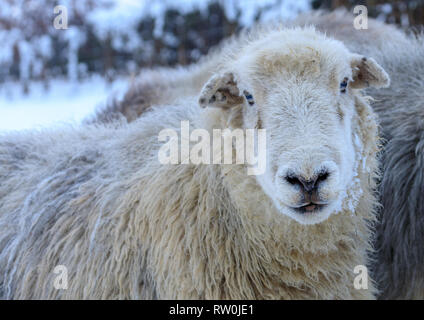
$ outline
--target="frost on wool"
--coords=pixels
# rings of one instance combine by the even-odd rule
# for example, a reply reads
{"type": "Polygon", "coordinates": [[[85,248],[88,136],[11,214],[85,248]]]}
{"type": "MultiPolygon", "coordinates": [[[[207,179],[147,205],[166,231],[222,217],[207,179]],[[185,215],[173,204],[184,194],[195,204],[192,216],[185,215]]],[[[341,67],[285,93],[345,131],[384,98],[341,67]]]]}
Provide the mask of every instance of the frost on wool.
{"type": "MultiPolygon", "coordinates": [[[[301,90],[307,97],[301,108],[282,110],[287,114],[297,112],[301,124],[306,107],[312,122],[317,117],[328,126],[317,135],[310,131],[308,141],[294,135],[296,129],[281,130],[287,120],[284,114],[276,117],[275,112],[282,112],[280,99],[272,100],[265,106],[260,99],[264,81],[274,81],[275,74],[261,74],[261,78],[242,75],[229,82],[221,74],[211,77],[208,71],[204,76],[212,82],[195,97],[186,97],[180,101],[157,106],[132,123],[117,121],[112,124],[102,124],[61,127],[48,130],[11,133],[0,136],[0,230],[0,284],[6,298],[39,299],[133,299],[137,298],[188,299],[371,299],[376,292],[371,279],[368,290],[355,290],[353,283],[355,265],[367,265],[371,230],[367,222],[374,217],[375,200],[372,183],[376,167],[371,161],[372,175],[365,175],[357,168],[360,164],[359,146],[355,146],[352,133],[369,132],[357,138],[371,151],[367,160],[375,157],[376,132],[365,128],[363,119],[372,108],[361,100],[359,91],[350,96],[339,95],[339,82],[318,81],[321,87],[311,95],[310,85],[315,81],[295,81],[300,74],[305,75],[303,64],[293,63],[290,67],[293,77],[286,80],[291,90],[282,93],[298,98],[301,90]],[[158,133],[165,128],[179,129],[184,119],[197,128],[256,128],[259,113],[263,127],[274,131],[266,152],[273,155],[273,165],[283,167],[294,160],[305,161],[305,167],[315,169],[317,164],[310,162],[310,151],[324,163],[336,154],[350,165],[334,168],[347,177],[353,176],[363,184],[362,193],[346,194],[347,208],[336,214],[317,209],[312,216],[323,218],[309,223],[301,223],[290,215],[290,207],[277,208],[275,195],[299,196],[297,187],[276,184],[270,179],[266,181],[271,187],[270,196],[258,177],[246,175],[246,165],[162,165],[158,160],[158,133]],[[246,88],[252,96],[234,97],[232,106],[200,108],[197,101],[222,89],[221,84],[243,87],[232,94],[242,93],[246,88]],[[58,291],[52,285],[52,271],[57,264],[66,265],[73,280],[67,290],[58,291]],[[336,92],[336,99],[345,99],[346,119],[342,127],[336,108],[330,104],[336,92]],[[329,152],[317,151],[316,144],[328,146],[329,152]],[[319,97],[323,102],[308,108],[319,97]],[[349,153],[342,147],[349,143],[349,153]],[[292,147],[280,151],[292,142],[292,147]],[[350,205],[348,197],[354,197],[350,205]]],[[[265,45],[263,49],[272,52],[286,50],[300,52],[301,62],[310,61],[310,50],[302,50],[313,45],[323,58],[323,69],[333,70],[335,64],[339,67],[338,78],[350,71],[352,55],[341,43],[327,38],[310,28],[270,30],[266,38],[259,32],[256,40],[241,41],[243,46],[265,45]]],[[[292,55],[254,55],[255,50],[245,50],[246,57],[236,57],[226,63],[230,66],[248,61],[254,66],[262,66],[264,56],[292,61],[292,55]]],[[[332,204],[339,198],[337,190],[347,185],[336,178],[328,183],[332,204]]],[[[262,72],[263,68],[237,68],[246,72],[262,72]]],[[[327,79],[328,74],[323,72],[315,76],[327,79]]]]}

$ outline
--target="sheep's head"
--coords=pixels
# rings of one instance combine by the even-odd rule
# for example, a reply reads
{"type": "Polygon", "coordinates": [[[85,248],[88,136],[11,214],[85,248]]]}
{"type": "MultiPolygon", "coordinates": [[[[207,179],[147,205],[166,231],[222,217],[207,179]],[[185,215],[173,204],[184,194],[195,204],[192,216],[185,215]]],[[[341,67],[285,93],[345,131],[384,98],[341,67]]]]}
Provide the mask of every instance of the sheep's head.
{"type": "Polygon", "coordinates": [[[274,31],[262,39],[250,42],[224,66],[224,71],[214,75],[204,87],[199,100],[201,106],[220,107],[225,114],[238,111],[242,128],[261,128],[266,130],[267,138],[266,159],[267,165],[265,173],[256,177],[260,185],[279,211],[303,224],[312,224],[324,221],[332,214],[341,210],[342,201],[356,175],[358,155],[358,130],[359,114],[356,102],[361,93],[357,90],[368,86],[383,87],[390,85],[388,75],[372,58],[368,58],[349,52],[342,43],[325,37],[310,29],[274,31]]]}

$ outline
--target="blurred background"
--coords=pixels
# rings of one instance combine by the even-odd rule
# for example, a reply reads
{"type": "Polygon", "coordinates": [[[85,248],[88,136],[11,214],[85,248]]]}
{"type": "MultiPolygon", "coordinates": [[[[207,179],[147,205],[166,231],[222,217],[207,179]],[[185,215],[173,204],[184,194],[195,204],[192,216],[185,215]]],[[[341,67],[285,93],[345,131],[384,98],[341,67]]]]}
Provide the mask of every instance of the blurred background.
{"type": "MultiPolygon", "coordinates": [[[[424,23],[424,0],[384,1],[322,0],[84,0],[0,0],[0,131],[40,127],[59,122],[77,122],[92,112],[96,107],[105,103],[110,96],[120,97],[126,89],[131,78],[146,67],[184,65],[197,61],[208,49],[244,27],[248,27],[256,22],[283,21],[295,18],[300,13],[320,9],[335,9],[343,6],[352,12],[354,6],[360,4],[367,6],[370,17],[419,31],[424,23]],[[53,10],[58,5],[66,7],[67,29],[54,28],[54,20],[65,13],[53,10]]],[[[66,21],[60,20],[62,27],[66,21]]]]}

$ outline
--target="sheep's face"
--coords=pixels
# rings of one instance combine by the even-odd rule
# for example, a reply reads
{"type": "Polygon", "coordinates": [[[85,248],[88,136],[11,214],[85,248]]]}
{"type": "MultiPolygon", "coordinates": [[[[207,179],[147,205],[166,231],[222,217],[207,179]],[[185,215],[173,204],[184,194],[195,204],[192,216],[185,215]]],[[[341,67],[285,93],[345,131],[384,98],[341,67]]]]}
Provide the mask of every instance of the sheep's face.
{"type": "MultiPolygon", "coordinates": [[[[356,156],[355,146],[357,117],[355,105],[355,90],[371,84],[375,86],[383,86],[389,84],[387,74],[371,59],[365,59],[361,56],[350,53],[342,44],[337,41],[314,37],[284,43],[271,38],[261,42],[250,49],[256,53],[241,57],[241,65],[249,64],[247,71],[242,71],[239,64],[237,72],[227,73],[219,78],[222,83],[216,87],[216,81],[205,86],[204,93],[213,87],[214,99],[208,104],[219,103],[227,103],[226,107],[240,103],[236,98],[241,96],[244,100],[243,113],[244,128],[261,128],[266,130],[267,139],[266,156],[266,172],[257,176],[258,182],[280,212],[303,224],[314,224],[324,221],[332,214],[341,210],[344,197],[356,174],[355,160],[356,156]]],[[[201,102],[205,101],[208,96],[202,95],[201,102]]]]}
{"type": "MultiPolygon", "coordinates": [[[[320,222],[326,219],[334,212],[340,211],[343,198],[355,175],[355,152],[353,126],[355,114],[354,99],[350,93],[342,93],[337,90],[329,90],[328,83],[307,81],[301,82],[282,80],[268,91],[260,103],[260,116],[261,126],[267,131],[267,164],[265,174],[257,176],[259,183],[281,213],[285,214],[303,224],[311,224],[320,222]]],[[[338,88],[339,83],[333,85],[338,88]]]]}

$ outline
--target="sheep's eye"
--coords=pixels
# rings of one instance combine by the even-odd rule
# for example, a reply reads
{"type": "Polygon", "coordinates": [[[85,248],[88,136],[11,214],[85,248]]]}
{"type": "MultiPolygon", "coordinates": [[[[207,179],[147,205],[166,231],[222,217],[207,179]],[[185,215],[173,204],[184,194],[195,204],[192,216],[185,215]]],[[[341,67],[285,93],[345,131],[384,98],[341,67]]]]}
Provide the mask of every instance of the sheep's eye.
{"type": "Polygon", "coordinates": [[[249,92],[245,90],[244,93],[245,96],[247,101],[250,104],[248,105],[253,105],[255,103],[253,97],[249,92]]]}
{"type": "Polygon", "coordinates": [[[340,84],[340,91],[341,93],[345,93],[348,85],[348,79],[346,76],[340,84]]]}

